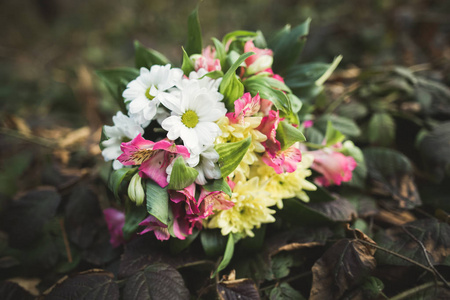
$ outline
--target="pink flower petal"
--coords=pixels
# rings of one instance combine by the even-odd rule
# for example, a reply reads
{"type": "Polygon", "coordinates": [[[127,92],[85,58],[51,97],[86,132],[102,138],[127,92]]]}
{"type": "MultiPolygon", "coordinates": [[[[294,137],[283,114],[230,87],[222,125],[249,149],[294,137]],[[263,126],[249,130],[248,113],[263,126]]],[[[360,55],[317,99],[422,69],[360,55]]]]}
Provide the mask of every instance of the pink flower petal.
{"type": "Polygon", "coordinates": [[[117,247],[125,243],[122,229],[125,223],[125,215],[123,212],[113,208],[108,208],[103,211],[104,217],[107,224],[108,230],[110,234],[110,242],[113,247],[117,247]]]}
{"type": "Polygon", "coordinates": [[[342,153],[337,152],[333,152],[329,153],[322,150],[318,150],[309,152],[314,155],[314,160],[313,165],[310,167],[324,176],[316,178],[316,181],[324,186],[328,186],[334,184],[339,185],[343,182],[349,182],[352,178],[352,171],[356,168],[357,164],[353,157],[343,155],[342,153]]]}
{"type": "Polygon", "coordinates": [[[254,63],[256,60],[262,56],[266,55],[273,56],[273,51],[269,49],[262,49],[255,47],[254,43],[250,40],[249,42],[248,40],[244,46],[244,53],[249,52],[254,52],[255,54],[248,57],[245,61],[247,67],[254,63]]]}
{"type": "Polygon", "coordinates": [[[139,175],[144,178],[149,178],[156,182],[160,186],[164,188],[168,185],[166,169],[168,165],[169,165],[171,161],[170,152],[159,151],[149,159],[143,162],[139,168],[139,175]]]}
{"type": "Polygon", "coordinates": [[[271,110],[269,113],[269,115],[263,118],[260,125],[256,129],[265,135],[266,135],[267,139],[266,141],[262,142],[262,144],[272,157],[276,156],[277,153],[281,148],[280,142],[276,138],[276,132],[278,125],[284,118],[279,118],[279,112],[271,110]]]}

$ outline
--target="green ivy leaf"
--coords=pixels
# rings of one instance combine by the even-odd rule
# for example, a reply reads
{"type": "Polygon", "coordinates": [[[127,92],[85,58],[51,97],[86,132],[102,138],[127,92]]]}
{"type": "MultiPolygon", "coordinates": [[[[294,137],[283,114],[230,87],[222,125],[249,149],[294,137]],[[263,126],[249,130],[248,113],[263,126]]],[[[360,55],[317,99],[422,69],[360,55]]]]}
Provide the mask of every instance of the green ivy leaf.
{"type": "Polygon", "coordinates": [[[190,56],[194,54],[201,54],[202,50],[202,36],[200,23],[198,15],[198,7],[189,15],[188,20],[188,38],[186,46],[186,53],[190,56]]]}
{"type": "Polygon", "coordinates": [[[146,217],[147,215],[147,211],[145,207],[141,206],[137,206],[133,203],[129,202],[126,204],[128,204],[125,211],[125,221],[124,225],[122,229],[124,238],[126,240],[130,239],[136,232],[139,226],[139,223],[143,221],[146,217]]]}
{"type": "Polygon", "coordinates": [[[222,178],[226,178],[228,175],[234,171],[241,161],[246,153],[251,143],[251,136],[245,139],[237,142],[231,143],[216,144],[214,148],[219,155],[219,161],[218,161],[221,172],[222,178]]]}
{"type": "Polygon", "coordinates": [[[284,150],[288,148],[297,142],[302,142],[306,140],[302,132],[298,129],[293,126],[286,121],[281,121],[283,122],[280,122],[278,127],[276,131],[276,139],[280,142],[281,146],[281,150],[284,150]]]}
{"type": "Polygon", "coordinates": [[[278,74],[282,74],[291,66],[295,63],[302,51],[306,41],[306,37],[309,32],[309,26],[312,19],[307,19],[305,22],[295,27],[291,30],[290,26],[288,25],[284,28],[276,35],[275,39],[269,42],[269,47],[273,50],[274,54],[274,61],[273,66],[274,72],[278,74]]]}
{"type": "Polygon", "coordinates": [[[219,92],[224,95],[223,101],[228,111],[234,111],[234,101],[241,97],[244,92],[244,87],[240,80],[237,77],[235,73],[237,68],[245,61],[245,59],[254,54],[253,52],[249,52],[241,55],[233,64],[223,77],[222,81],[219,87],[219,92]]]}
{"type": "Polygon", "coordinates": [[[193,168],[186,165],[183,158],[180,155],[174,162],[169,184],[167,189],[180,190],[192,184],[195,180],[199,174],[197,170],[193,168]]]}
{"type": "Polygon", "coordinates": [[[222,178],[220,179],[212,180],[208,182],[204,185],[203,186],[204,189],[211,192],[217,191],[221,191],[231,197],[232,193],[230,186],[224,178],[222,178]]]}
{"type": "Polygon", "coordinates": [[[392,144],[394,140],[395,136],[395,129],[396,127],[394,119],[387,113],[374,113],[368,123],[368,138],[370,143],[375,145],[382,146],[388,146],[392,144]]]}
{"type": "Polygon", "coordinates": [[[184,48],[182,46],[183,57],[182,66],[181,68],[186,76],[189,76],[190,72],[194,71],[195,70],[193,61],[191,60],[189,56],[186,52],[184,48]]]}
{"type": "Polygon", "coordinates": [[[132,68],[117,68],[119,69],[103,70],[99,70],[95,72],[101,80],[102,80],[117,103],[123,112],[126,114],[126,109],[124,101],[122,94],[129,82],[135,79],[139,76],[139,70],[132,68]]]}
{"type": "Polygon", "coordinates": [[[136,40],[134,43],[135,51],[135,64],[136,68],[141,69],[139,68],[144,67],[150,69],[152,65],[165,65],[170,63],[168,59],[161,53],[155,50],[144,47],[140,42],[136,40]]]}
{"type": "Polygon", "coordinates": [[[146,194],[147,212],[156,218],[161,222],[167,226],[169,222],[169,195],[168,197],[167,187],[165,188],[160,187],[158,184],[151,180],[147,180],[146,185],[146,194]]]}
{"type": "Polygon", "coordinates": [[[120,168],[122,169],[114,170],[110,175],[108,181],[108,185],[110,189],[113,193],[116,199],[120,199],[119,194],[121,190],[121,185],[123,181],[127,178],[131,178],[138,170],[137,168],[120,168]]]}
{"type": "Polygon", "coordinates": [[[234,241],[233,234],[230,233],[228,236],[228,240],[226,246],[224,255],[219,265],[215,271],[211,276],[211,278],[214,278],[216,275],[218,273],[227,267],[229,263],[230,262],[234,252],[234,241]]]}

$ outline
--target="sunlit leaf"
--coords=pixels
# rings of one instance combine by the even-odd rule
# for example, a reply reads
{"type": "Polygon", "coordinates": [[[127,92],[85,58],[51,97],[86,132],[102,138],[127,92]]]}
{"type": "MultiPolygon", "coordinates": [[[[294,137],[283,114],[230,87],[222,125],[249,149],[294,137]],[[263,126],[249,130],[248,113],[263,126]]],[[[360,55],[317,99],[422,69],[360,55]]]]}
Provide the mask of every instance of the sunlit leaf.
{"type": "Polygon", "coordinates": [[[147,212],[152,215],[165,225],[168,225],[169,219],[169,197],[167,192],[167,188],[162,188],[156,183],[151,180],[146,181],[145,189],[147,208],[147,212]]]}
{"type": "Polygon", "coordinates": [[[306,140],[302,132],[287,122],[285,121],[281,121],[283,122],[280,122],[278,127],[276,131],[276,139],[280,142],[281,146],[281,150],[284,150],[288,148],[297,142],[301,142],[306,140]]]}
{"type": "Polygon", "coordinates": [[[181,68],[186,76],[189,76],[190,73],[195,70],[193,61],[191,60],[189,56],[186,52],[184,48],[182,48],[183,56],[182,64],[181,68]]]}
{"type": "Polygon", "coordinates": [[[190,56],[194,54],[201,54],[202,50],[202,35],[200,23],[198,13],[198,7],[196,7],[189,16],[188,19],[188,38],[186,46],[186,53],[190,56]]]}
{"type": "Polygon", "coordinates": [[[234,241],[233,234],[230,233],[228,236],[228,240],[225,249],[222,260],[217,268],[211,276],[211,278],[212,278],[221,271],[227,267],[231,260],[233,256],[235,242],[234,241]]]}
{"type": "Polygon", "coordinates": [[[251,143],[251,136],[245,139],[237,142],[231,143],[227,143],[219,144],[215,145],[215,149],[219,156],[219,165],[221,172],[222,178],[226,178],[229,174],[233,172],[239,164],[247,151],[251,143]]]}
{"type": "Polygon", "coordinates": [[[183,189],[189,186],[193,183],[199,174],[197,170],[191,167],[187,166],[183,158],[180,155],[174,162],[172,171],[169,184],[167,189],[179,190],[183,189]]]}

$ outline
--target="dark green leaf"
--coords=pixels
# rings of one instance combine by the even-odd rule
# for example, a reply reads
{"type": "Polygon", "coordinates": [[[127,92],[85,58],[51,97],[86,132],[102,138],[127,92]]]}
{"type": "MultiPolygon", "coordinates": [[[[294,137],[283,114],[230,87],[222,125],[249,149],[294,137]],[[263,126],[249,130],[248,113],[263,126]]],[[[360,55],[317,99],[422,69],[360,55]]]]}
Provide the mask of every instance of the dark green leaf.
{"type": "Polygon", "coordinates": [[[167,188],[162,188],[156,183],[151,180],[147,180],[145,188],[146,188],[146,194],[147,212],[152,215],[165,225],[168,225],[169,219],[169,198],[167,188]]]}
{"type": "Polygon", "coordinates": [[[338,130],[334,128],[331,121],[328,121],[327,124],[325,136],[326,146],[331,146],[341,142],[345,139],[345,135],[344,135],[338,130]]]}
{"type": "Polygon", "coordinates": [[[352,172],[352,179],[348,182],[343,182],[343,185],[348,186],[354,187],[362,189],[365,189],[366,185],[367,171],[367,167],[365,161],[360,161],[362,162],[357,162],[357,166],[356,167],[352,172]]]}
{"type": "Polygon", "coordinates": [[[177,239],[171,238],[173,239],[169,239],[169,243],[170,251],[173,254],[177,254],[188,248],[197,237],[199,235],[200,231],[194,228],[194,229],[192,234],[187,236],[184,240],[177,239]]]}
{"type": "Polygon", "coordinates": [[[140,42],[136,40],[134,43],[135,51],[135,64],[136,68],[140,69],[142,67],[146,67],[144,68],[150,69],[152,65],[164,65],[169,64],[169,61],[164,55],[157,51],[152,49],[149,49],[143,46],[140,42]]]}
{"type": "Polygon", "coordinates": [[[308,127],[310,128],[306,128],[305,131],[306,140],[310,143],[314,144],[321,145],[324,139],[325,138],[323,133],[321,131],[314,127],[308,127]]]}
{"type": "Polygon", "coordinates": [[[379,279],[375,277],[369,276],[363,284],[362,286],[363,294],[369,299],[376,299],[382,292],[384,288],[384,286],[383,282],[379,279]]]}
{"type": "Polygon", "coordinates": [[[122,182],[126,179],[130,179],[138,170],[137,168],[120,168],[122,169],[114,170],[110,175],[108,181],[108,185],[111,191],[113,192],[116,199],[120,199],[119,194],[121,190],[121,186],[122,182]]]}
{"type": "Polygon", "coordinates": [[[192,60],[191,60],[189,56],[186,52],[184,48],[182,48],[183,56],[182,66],[181,68],[186,76],[189,76],[190,73],[195,70],[194,64],[192,60]]]}
{"type": "Polygon", "coordinates": [[[339,131],[344,135],[353,137],[358,136],[362,133],[361,132],[358,126],[353,120],[338,116],[334,115],[325,114],[318,118],[314,124],[314,126],[321,130],[324,134],[330,120],[335,129],[339,131]]]}
{"type": "Polygon", "coordinates": [[[240,30],[238,30],[229,33],[225,35],[222,41],[222,42],[225,46],[229,41],[233,41],[237,39],[238,37],[242,37],[249,38],[257,36],[257,34],[256,32],[240,30]]]}
{"type": "Polygon", "coordinates": [[[223,257],[219,265],[212,275],[211,274],[211,278],[215,277],[218,273],[227,267],[233,256],[234,250],[234,246],[235,242],[234,241],[233,234],[229,233],[231,234],[228,234],[228,239],[223,257]]]}
{"type": "Polygon", "coordinates": [[[290,124],[286,121],[281,121],[283,122],[280,122],[278,127],[276,131],[276,139],[280,142],[281,146],[281,150],[284,150],[288,148],[297,142],[301,142],[306,140],[304,136],[301,131],[290,124]]]}
{"type": "Polygon", "coordinates": [[[306,41],[306,37],[309,32],[309,27],[311,20],[307,19],[305,22],[295,27],[291,31],[290,27],[284,28],[278,35],[275,39],[269,42],[269,46],[274,52],[274,59],[273,68],[275,73],[281,74],[296,62],[303,49],[304,45],[306,41]]]}
{"type": "Polygon", "coordinates": [[[372,191],[377,194],[384,196],[391,197],[399,208],[403,208],[410,209],[421,204],[420,197],[413,179],[413,172],[411,164],[406,156],[394,150],[383,148],[368,148],[363,151],[368,171],[368,176],[372,185],[372,191]]]}
{"type": "Polygon", "coordinates": [[[181,190],[191,185],[195,180],[199,174],[197,170],[193,168],[186,165],[184,159],[180,156],[174,162],[172,171],[169,184],[167,189],[181,190]]]}
{"type": "Polygon", "coordinates": [[[395,138],[395,122],[389,114],[385,113],[374,113],[368,123],[368,138],[370,143],[375,145],[382,146],[388,146],[392,144],[395,138]]]}
{"type": "Polygon", "coordinates": [[[212,38],[213,43],[216,50],[216,58],[220,60],[221,68],[223,70],[227,69],[226,68],[226,52],[224,44],[221,43],[218,39],[214,38],[212,38]]]}
{"type": "Polygon", "coordinates": [[[203,186],[204,189],[211,192],[216,191],[221,191],[230,196],[231,197],[232,192],[230,187],[226,180],[224,178],[220,178],[222,179],[212,180],[208,182],[204,185],[203,186]]]}
{"type": "Polygon", "coordinates": [[[341,104],[337,109],[337,113],[342,117],[343,117],[351,119],[356,120],[363,118],[368,114],[368,110],[366,106],[358,102],[354,101],[347,104],[341,104]]]}
{"type": "Polygon", "coordinates": [[[10,246],[20,248],[28,247],[28,245],[36,241],[40,237],[44,230],[44,225],[52,219],[53,219],[57,211],[61,198],[60,196],[54,188],[44,188],[31,191],[11,203],[7,210],[3,212],[0,221],[4,230],[8,233],[10,246]]]}
{"type": "Polygon", "coordinates": [[[125,211],[125,221],[124,225],[122,229],[124,238],[126,240],[130,239],[136,232],[139,226],[139,223],[143,221],[146,217],[147,215],[147,211],[145,207],[141,206],[137,206],[133,203],[129,202],[126,204],[128,204],[125,211]]]}
{"type": "Polygon", "coordinates": [[[290,271],[290,269],[294,264],[294,258],[291,253],[281,252],[273,257],[272,260],[272,272],[275,279],[280,279],[285,277],[289,275],[290,271]]]}
{"type": "Polygon", "coordinates": [[[251,143],[251,136],[245,139],[237,142],[231,143],[218,144],[214,147],[216,151],[219,155],[219,161],[218,161],[221,172],[222,178],[226,178],[228,175],[234,171],[241,161],[246,153],[251,143]]]}
{"type": "Polygon", "coordinates": [[[201,54],[202,50],[202,35],[201,28],[198,15],[198,7],[189,15],[188,20],[188,38],[186,46],[186,53],[190,56],[194,54],[201,54]]]}
{"type": "Polygon", "coordinates": [[[62,282],[57,284],[50,292],[45,299],[54,300],[76,299],[85,300],[117,300],[120,298],[119,287],[114,280],[114,274],[101,270],[95,269],[77,274],[66,279],[62,282]]]}
{"type": "MultiPolygon", "coordinates": [[[[375,235],[374,240],[378,245],[400,254],[425,265],[428,265],[423,249],[415,239],[422,243],[427,250],[427,254],[434,265],[445,265],[449,266],[450,262],[447,258],[450,254],[450,225],[439,221],[435,219],[423,219],[408,223],[402,226],[405,228],[400,227],[390,228],[384,231],[380,231],[375,235]],[[412,238],[407,232],[413,235],[416,239],[412,238]]],[[[377,261],[380,265],[386,264],[400,266],[410,266],[410,263],[397,257],[383,251],[377,251],[376,255],[377,261]]]]}
{"type": "Polygon", "coordinates": [[[292,110],[291,104],[289,99],[283,91],[272,88],[271,82],[268,77],[255,76],[255,78],[251,78],[244,81],[245,89],[250,92],[254,97],[258,92],[261,98],[270,100],[275,106],[279,110],[285,113],[285,114],[289,114],[292,110]]]}
{"type": "Polygon", "coordinates": [[[189,291],[185,286],[183,279],[177,270],[170,266],[165,264],[154,264],[147,267],[143,270],[136,273],[126,281],[123,291],[123,300],[140,300],[163,299],[189,299],[189,291]]]}
{"type": "Polygon", "coordinates": [[[241,55],[233,64],[230,68],[225,74],[223,78],[219,88],[219,92],[224,95],[223,101],[228,111],[234,111],[234,101],[241,97],[244,92],[244,87],[240,80],[237,77],[235,73],[237,69],[245,60],[245,59],[254,54],[253,52],[249,52],[241,55]]]}
{"type": "Polygon", "coordinates": [[[282,283],[271,290],[270,295],[270,300],[304,300],[307,298],[305,298],[296,290],[291,287],[288,283],[284,282],[282,282],[282,283]]]}
{"type": "Polygon", "coordinates": [[[220,232],[220,230],[202,230],[200,236],[202,245],[205,252],[207,256],[212,257],[218,256],[223,254],[224,253],[227,241],[226,237],[223,236],[220,232]]]}
{"type": "Polygon", "coordinates": [[[104,70],[100,70],[96,72],[99,77],[104,83],[122,111],[122,112],[126,113],[126,109],[124,101],[122,94],[126,87],[129,82],[135,79],[139,76],[139,70],[132,68],[117,68],[119,69],[104,70]]]}
{"type": "Polygon", "coordinates": [[[338,299],[343,295],[345,291],[350,289],[362,282],[367,275],[375,268],[376,262],[373,256],[374,250],[356,240],[342,239],[335,243],[332,247],[328,249],[322,257],[316,262],[312,268],[313,276],[313,281],[309,300],[334,299],[338,299]]]}

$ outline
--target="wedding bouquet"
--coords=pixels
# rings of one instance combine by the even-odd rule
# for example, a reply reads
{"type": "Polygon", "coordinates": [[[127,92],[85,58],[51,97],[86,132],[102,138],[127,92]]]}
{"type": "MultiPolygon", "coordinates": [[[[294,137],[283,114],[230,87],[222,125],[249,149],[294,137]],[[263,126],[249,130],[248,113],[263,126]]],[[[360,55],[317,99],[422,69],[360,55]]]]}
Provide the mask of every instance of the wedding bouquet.
{"type": "Polygon", "coordinates": [[[294,28],[285,27],[267,44],[261,32],[236,31],[225,35],[222,41],[212,38],[212,44],[203,48],[200,28],[196,11],[190,16],[187,45],[182,50],[184,57],[180,68],[172,65],[164,55],[154,50],[147,49],[136,41],[136,67],[98,72],[118,100],[122,109],[113,118],[113,126],[104,126],[101,147],[105,161],[113,161],[110,185],[116,196],[121,197],[126,210],[125,214],[112,208],[104,211],[111,232],[113,245],[118,245],[131,237],[137,231],[140,235],[152,231],[158,240],[166,240],[172,237],[183,240],[200,230],[218,228],[224,236],[234,236],[234,240],[254,236],[254,230],[266,223],[275,222],[275,211],[283,209],[283,200],[295,198],[305,202],[309,201],[308,191],[314,191],[319,186],[337,185],[350,180],[357,164],[354,158],[361,160],[360,150],[349,141],[342,143],[346,137],[328,122],[324,134],[313,130],[314,116],[306,101],[305,90],[310,89],[310,98],[322,90],[322,86],[342,58],[335,58],[333,64],[295,65],[309,28],[309,20],[294,28]],[[304,134],[308,129],[313,140],[306,142],[304,134]],[[304,81],[298,79],[303,76],[311,81],[303,87],[304,81]]]}

